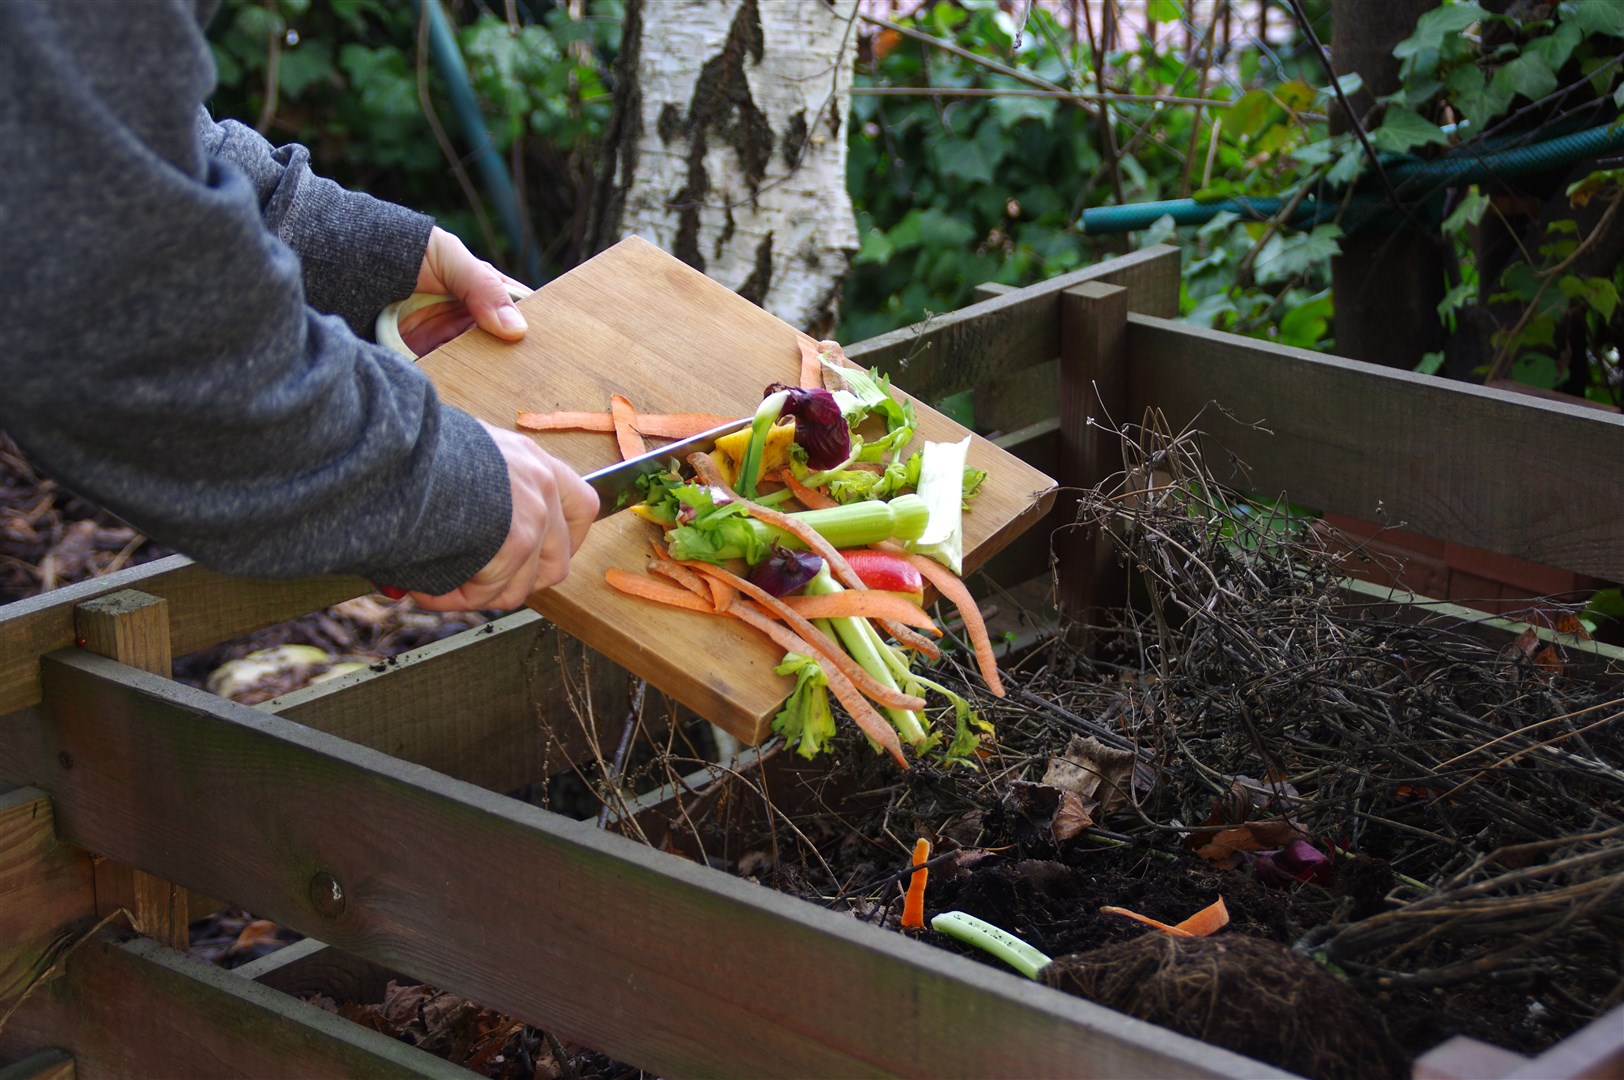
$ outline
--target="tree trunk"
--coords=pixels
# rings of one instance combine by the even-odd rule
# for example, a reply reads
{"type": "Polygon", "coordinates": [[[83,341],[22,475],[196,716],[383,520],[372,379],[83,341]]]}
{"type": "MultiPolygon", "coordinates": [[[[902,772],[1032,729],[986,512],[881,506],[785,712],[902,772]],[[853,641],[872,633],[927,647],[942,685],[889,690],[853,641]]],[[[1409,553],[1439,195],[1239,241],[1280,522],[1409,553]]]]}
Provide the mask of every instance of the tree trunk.
{"type": "Polygon", "coordinates": [[[855,0],[628,0],[617,82],[616,110],[607,139],[609,147],[590,229],[591,244],[598,250],[629,234],[639,234],[792,324],[827,337],[837,321],[840,287],[858,240],[846,183],[846,123],[853,61],[855,0]]]}
{"type": "MultiPolygon", "coordinates": [[[[1412,370],[1426,353],[1443,349],[1442,325],[1435,310],[1445,291],[1441,239],[1407,227],[1393,232],[1370,228],[1342,238],[1342,254],[1332,260],[1336,350],[1339,355],[1412,370]]],[[[1337,75],[1358,72],[1364,87],[1349,99],[1362,124],[1376,98],[1399,89],[1398,62],[1392,55],[1393,47],[1413,32],[1418,16],[1438,5],[1439,0],[1380,0],[1376,2],[1349,2],[1333,3],[1332,61],[1337,75]]],[[[1352,121],[1341,108],[1333,106],[1331,124],[1333,131],[1352,131],[1352,121]]]]}

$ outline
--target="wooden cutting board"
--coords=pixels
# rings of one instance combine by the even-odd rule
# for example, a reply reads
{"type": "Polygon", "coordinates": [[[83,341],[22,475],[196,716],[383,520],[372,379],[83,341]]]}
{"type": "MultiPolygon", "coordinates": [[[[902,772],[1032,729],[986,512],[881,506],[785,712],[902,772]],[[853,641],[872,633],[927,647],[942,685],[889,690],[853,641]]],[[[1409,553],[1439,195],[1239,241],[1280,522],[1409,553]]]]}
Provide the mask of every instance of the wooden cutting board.
{"type": "MultiPolygon", "coordinates": [[[[520,343],[507,343],[476,329],[441,347],[420,361],[446,400],[495,425],[511,426],[520,410],[607,410],[611,393],[624,393],[640,412],[698,412],[742,416],[753,412],[769,382],[795,382],[799,375],[798,330],[647,242],[633,236],[597,256],[519,302],[531,329],[520,343]]],[[[604,583],[604,569],[613,566],[642,571],[656,527],[626,512],[594,524],[564,583],[531,596],[529,605],[570,633],[749,744],[762,742],[794,679],[773,674],[782,654],[762,636],[734,620],[672,609],[616,593],[604,583]]],[[[1054,481],[979,436],[973,439],[968,461],[989,474],[964,521],[966,572],[979,565],[1043,515],[1054,498],[1054,481]]],[[[584,473],[619,460],[614,437],[602,433],[566,432],[534,435],[543,448],[584,473]]],[[[968,430],[917,401],[918,440],[957,441],[968,430]]]]}

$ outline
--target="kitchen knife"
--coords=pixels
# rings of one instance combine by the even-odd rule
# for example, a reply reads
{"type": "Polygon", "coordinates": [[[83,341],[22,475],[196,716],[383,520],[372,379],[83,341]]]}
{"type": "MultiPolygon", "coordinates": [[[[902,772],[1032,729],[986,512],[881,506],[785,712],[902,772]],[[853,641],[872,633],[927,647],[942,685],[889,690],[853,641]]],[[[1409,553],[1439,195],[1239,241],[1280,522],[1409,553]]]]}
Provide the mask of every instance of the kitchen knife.
{"type": "Polygon", "coordinates": [[[665,472],[673,459],[684,465],[688,456],[696,452],[707,452],[713,449],[718,438],[749,427],[754,417],[746,416],[681,440],[668,443],[647,453],[586,474],[583,478],[598,494],[600,506],[595,520],[600,520],[638,501],[640,494],[636,485],[639,477],[665,472]]]}

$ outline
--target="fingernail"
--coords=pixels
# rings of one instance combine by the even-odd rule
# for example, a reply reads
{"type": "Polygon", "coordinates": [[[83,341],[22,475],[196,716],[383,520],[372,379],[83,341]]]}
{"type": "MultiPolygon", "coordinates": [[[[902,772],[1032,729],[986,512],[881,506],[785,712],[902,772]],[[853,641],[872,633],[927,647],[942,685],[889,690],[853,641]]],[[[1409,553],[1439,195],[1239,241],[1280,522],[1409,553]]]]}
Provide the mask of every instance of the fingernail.
{"type": "Polygon", "coordinates": [[[527,325],[523,317],[516,307],[509,305],[498,309],[497,316],[499,322],[505,330],[512,332],[521,332],[527,329],[527,325]]]}

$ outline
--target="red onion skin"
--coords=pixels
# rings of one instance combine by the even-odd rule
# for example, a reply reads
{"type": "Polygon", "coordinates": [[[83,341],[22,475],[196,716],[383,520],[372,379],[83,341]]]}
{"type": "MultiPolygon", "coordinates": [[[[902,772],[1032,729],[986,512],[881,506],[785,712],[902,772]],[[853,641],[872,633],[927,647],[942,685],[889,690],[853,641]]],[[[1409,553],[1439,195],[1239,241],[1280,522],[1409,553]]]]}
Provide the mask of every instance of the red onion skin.
{"type": "Polygon", "coordinates": [[[780,415],[792,416],[796,422],[795,442],[807,452],[809,466],[814,469],[829,469],[844,462],[850,455],[850,430],[837,402],[829,391],[820,388],[808,389],[775,383],[767,387],[767,396],[783,390],[789,395],[780,415]]]}
{"type": "Polygon", "coordinates": [[[823,565],[823,559],[814,553],[775,547],[770,554],[751,570],[748,576],[749,581],[777,598],[801,588],[814,578],[823,565]]]}

